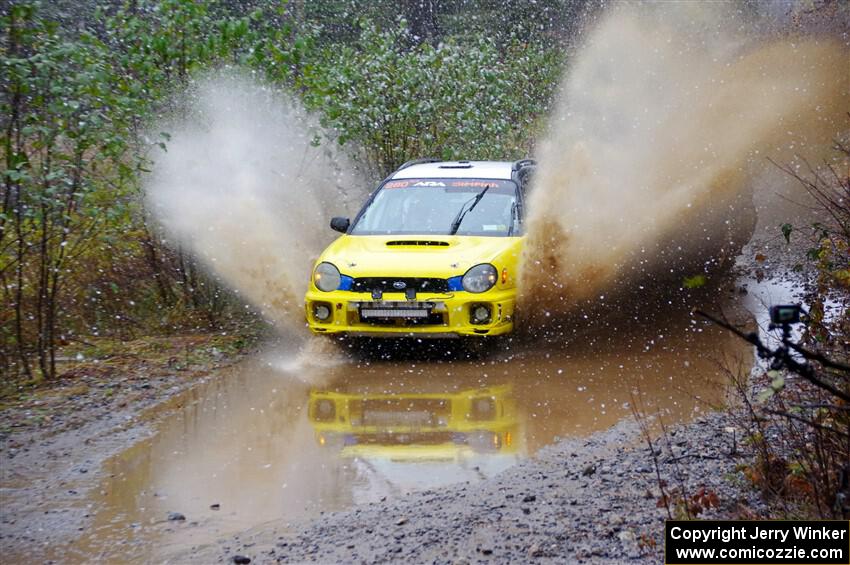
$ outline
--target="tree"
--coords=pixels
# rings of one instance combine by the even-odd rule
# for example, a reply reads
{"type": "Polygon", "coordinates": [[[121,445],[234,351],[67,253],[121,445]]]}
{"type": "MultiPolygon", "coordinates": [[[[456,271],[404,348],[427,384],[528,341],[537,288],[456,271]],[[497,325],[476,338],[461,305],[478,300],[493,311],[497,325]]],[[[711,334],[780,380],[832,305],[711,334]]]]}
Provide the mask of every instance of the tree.
{"type": "Polygon", "coordinates": [[[113,189],[119,194],[131,170],[123,160],[128,143],[112,106],[120,103],[112,89],[112,72],[105,64],[104,45],[85,33],[76,42],[60,36],[54,23],[42,20],[31,5],[15,5],[3,22],[8,31],[4,61],[7,72],[2,110],[9,118],[3,129],[2,145],[5,149],[3,232],[4,249],[2,271],[4,291],[13,306],[14,315],[13,334],[23,372],[32,375],[28,354],[35,351],[39,373],[33,376],[44,378],[55,375],[55,360],[60,302],[70,263],[84,251],[122,200],[113,196],[108,209],[94,191],[102,175],[108,175],[113,189]],[[9,223],[13,234],[10,242],[4,241],[9,223]]]}

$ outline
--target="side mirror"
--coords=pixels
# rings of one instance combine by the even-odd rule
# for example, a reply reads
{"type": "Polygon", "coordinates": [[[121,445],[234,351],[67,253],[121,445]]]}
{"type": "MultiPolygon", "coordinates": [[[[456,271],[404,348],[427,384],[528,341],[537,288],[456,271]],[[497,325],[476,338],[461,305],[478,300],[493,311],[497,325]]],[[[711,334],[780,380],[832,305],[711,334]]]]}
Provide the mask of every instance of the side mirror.
{"type": "Polygon", "coordinates": [[[349,218],[341,217],[333,217],[330,222],[330,227],[334,230],[342,233],[346,233],[350,225],[350,221],[349,218]]]}

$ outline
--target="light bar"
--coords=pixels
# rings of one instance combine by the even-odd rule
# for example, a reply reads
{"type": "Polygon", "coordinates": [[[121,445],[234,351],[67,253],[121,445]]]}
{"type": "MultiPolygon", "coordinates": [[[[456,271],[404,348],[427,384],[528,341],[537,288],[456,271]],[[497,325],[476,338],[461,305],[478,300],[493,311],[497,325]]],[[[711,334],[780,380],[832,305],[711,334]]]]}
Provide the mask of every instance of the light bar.
{"type": "Polygon", "coordinates": [[[365,319],[366,318],[426,318],[429,314],[428,310],[404,309],[362,309],[360,312],[360,317],[365,319]]]}

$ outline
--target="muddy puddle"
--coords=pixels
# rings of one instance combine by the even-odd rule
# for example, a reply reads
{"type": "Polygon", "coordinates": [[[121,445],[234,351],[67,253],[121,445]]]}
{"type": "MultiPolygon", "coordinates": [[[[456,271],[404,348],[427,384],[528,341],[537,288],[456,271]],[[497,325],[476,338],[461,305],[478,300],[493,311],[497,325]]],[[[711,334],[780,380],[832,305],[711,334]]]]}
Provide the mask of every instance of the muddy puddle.
{"type": "Polygon", "coordinates": [[[606,428],[631,415],[633,404],[669,423],[689,419],[724,402],[724,377],[721,364],[751,364],[751,351],[726,333],[698,322],[683,313],[670,322],[583,338],[564,345],[528,343],[478,359],[414,359],[374,360],[329,353],[302,354],[271,351],[226,370],[218,378],[183,395],[152,437],[139,443],[107,463],[107,478],[87,501],[94,520],[79,540],[52,557],[65,561],[139,562],[166,559],[170,555],[274,519],[295,520],[419,489],[437,489],[453,483],[482,480],[505,469],[563,437],[587,434],[606,428]],[[173,511],[185,515],[185,520],[167,520],[173,511]]]}

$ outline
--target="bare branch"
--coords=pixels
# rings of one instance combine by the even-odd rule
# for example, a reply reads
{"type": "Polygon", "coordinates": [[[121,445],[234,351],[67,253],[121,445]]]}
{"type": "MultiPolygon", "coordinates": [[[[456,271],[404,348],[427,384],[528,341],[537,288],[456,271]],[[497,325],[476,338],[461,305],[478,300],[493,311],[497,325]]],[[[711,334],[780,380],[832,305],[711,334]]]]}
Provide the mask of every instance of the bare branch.
{"type": "Polygon", "coordinates": [[[760,356],[767,358],[779,358],[788,369],[804,378],[814,385],[845,401],[850,403],[850,395],[837,388],[833,385],[823,380],[810,365],[800,363],[788,354],[787,350],[778,349],[772,350],[762,343],[755,332],[745,333],[726,322],[699,310],[695,310],[694,313],[703,317],[735,334],[756,347],[760,356]]]}

